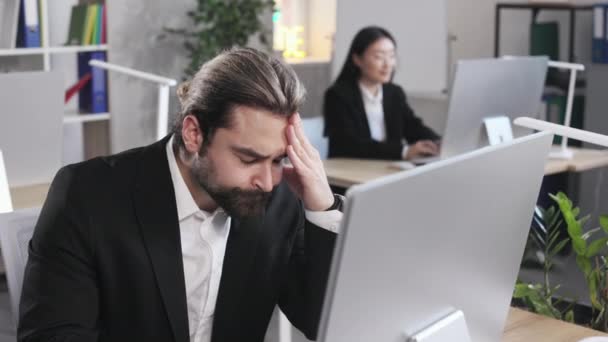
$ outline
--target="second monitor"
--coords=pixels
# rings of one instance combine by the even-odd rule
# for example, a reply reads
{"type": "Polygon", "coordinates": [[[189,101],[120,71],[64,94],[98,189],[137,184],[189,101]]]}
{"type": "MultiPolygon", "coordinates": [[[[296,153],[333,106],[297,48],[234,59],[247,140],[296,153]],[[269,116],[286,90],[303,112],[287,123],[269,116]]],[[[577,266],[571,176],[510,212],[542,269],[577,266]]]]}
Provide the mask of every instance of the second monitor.
{"type": "MultiPolygon", "coordinates": [[[[487,137],[483,123],[485,118],[500,116],[507,116],[512,120],[520,116],[530,116],[538,113],[540,106],[548,65],[548,57],[519,57],[506,59],[485,59],[465,60],[457,62],[455,75],[451,90],[446,126],[442,141],[441,151],[439,157],[416,159],[413,163],[424,163],[446,158],[474,150],[487,144],[487,137]]],[[[520,128],[514,132],[515,138],[531,132],[520,128]]]]}

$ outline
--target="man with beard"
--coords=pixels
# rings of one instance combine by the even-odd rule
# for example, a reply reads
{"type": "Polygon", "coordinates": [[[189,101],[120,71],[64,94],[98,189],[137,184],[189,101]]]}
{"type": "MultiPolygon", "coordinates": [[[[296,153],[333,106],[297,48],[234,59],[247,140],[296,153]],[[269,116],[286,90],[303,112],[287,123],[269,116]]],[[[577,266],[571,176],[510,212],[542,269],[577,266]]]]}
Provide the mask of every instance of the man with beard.
{"type": "Polygon", "coordinates": [[[20,307],[19,341],[156,341],[197,342],[262,341],[273,309],[277,303],[296,326],[312,339],[316,334],[338,225],[341,218],[341,199],[331,193],[319,155],[303,134],[300,117],[296,113],[303,100],[304,90],[293,71],[278,60],[251,49],[232,49],[207,62],[192,79],[178,90],[181,108],[171,135],[152,145],[62,168],[53,181],[30,244],[20,307]]]}

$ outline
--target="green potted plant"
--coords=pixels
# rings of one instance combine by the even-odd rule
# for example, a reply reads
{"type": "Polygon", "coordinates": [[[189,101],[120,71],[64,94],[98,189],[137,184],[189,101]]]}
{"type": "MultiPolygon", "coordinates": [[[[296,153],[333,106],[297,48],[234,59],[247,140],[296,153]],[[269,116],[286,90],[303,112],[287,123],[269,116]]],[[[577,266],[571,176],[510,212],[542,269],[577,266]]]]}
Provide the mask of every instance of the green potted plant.
{"type": "Polygon", "coordinates": [[[520,300],[530,311],[557,319],[574,322],[574,313],[572,309],[576,303],[572,300],[569,304],[555,294],[561,285],[551,285],[550,274],[554,264],[554,257],[565,248],[570,238],[560,238],[561,227],[563,222],[560,211],[553,206],[548,209],[537,206],[534,213],[533,224],[531,228],[524,258],[524,262],[531,260],[535,262],[540,262],[540,267],[543,272],[543,283],[526,283],[518,280],[512,297],[520,300]]]}
{"type": "Polygon", "coordinates": [[[167,32],[182,36],[184,40],[184,46],[188,52],[190,62],[185,71],[186,77],[190,76],[197,72],[201,65],[222,51],[235,46],[245,46],[252,36],[257,36],[261,44],[271,51],[271,31],[265,28],[263,17],[264,11],[272,11],[274,7],[274,0],[197,0],[197,5],[195,9],[186,13],[192,22],[191,28],[186,29],[164,28],[167,32]]]}
{"type": "Polygon", "coordinates": [[[528,243],[541,251],[544,282],[539,284],[518,282],[515,288],[513,297],[520,300],[531,311],[547,316],[572,322],[576,320],[572,308],[577,305],[575,301],[565,301],[555,294],[560,285],[550,285],[550,273],[555,255],[564,248],[569,241],[576,256],[576,263],[587,285],[591,305],[590,314],[587,320],[582,320],[579,316],[576,321],[589,326],[597,330],[608,331],[608,261],[605,254],[608,241],[608,216],[599,216],[599,227],[585,231],[583,226],[591,220],[589,215],[580,218],[580,209],[573,206],[572,202],[564,193],[560,192],[550,196],[557,204],[559,212],[552,207],[548,210],[537,209],[541,215],[535,215],[535,222],[538,217],[543,218],[538,229],[533,226],[528,243]],[[558,233],[562,220],[567,226],[568,238],[560,239],[558,233]]]}
{"type": "Polygon", "coordinates": [[[585,278],[589,293],[589,299],[591,304],[592,310],[591,320],[589,324],[592,328],[604,331],[608,331],[608,291],[607,280],[608,264],[605,252],[608,241],[608,216],[603,215],[599,217],[599,227],[591,229],[585,232],[583,228],[590,218],[588,215],[584,217],[580,218],[580,208],[574,207],[572,203],[564,193],[561,192],[556,195],[551,195],[552,198],[558,205],[566,223],[568,234],[570,237],[573,249],[576,255],[576,263],[585,278]]]}

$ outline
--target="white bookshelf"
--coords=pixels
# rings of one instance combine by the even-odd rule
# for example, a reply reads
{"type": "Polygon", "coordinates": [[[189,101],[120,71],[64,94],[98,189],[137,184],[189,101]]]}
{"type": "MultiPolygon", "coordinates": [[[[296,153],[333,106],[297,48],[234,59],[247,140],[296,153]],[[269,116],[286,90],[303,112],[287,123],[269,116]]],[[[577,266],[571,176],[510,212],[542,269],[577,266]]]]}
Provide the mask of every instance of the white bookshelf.
{"type": "Polygon", "coordinates": [[[64,116],[63,123],[65,124],[82,123],[86,122],[105,121],[110,119],[110,113],[89,113],[85,114],[74,112],[67,112],[64,116]]]}
{"type": "MultiPolygon", "coordinates": [[[[57,20],[56,15],[61,12],[62,20],[69,20],[70,16],[71,4],[90,2],[90,0],[65,0],[61,1],[51,0],[40,0],[39,9],[41,35],[40,39],[41,47],[31,48],[0,49],[0,57],[39,56],[42,61],[42,71],[60,70],[67,71],[52,58],[71,58],[57,56],[73,54],[73,59],[77,59],[76,54],[81,52],[108,51],[109,47],[105,44],[95,45],[62,45],[62,39],[58,40],[57,33],[58,26],[56,21],[51,24],[52,19],[57,20]],[[66,16],[63,15],[63,6],[65,6],[66,16]],[[54,6],[50,12],[48,6],[54,6]]],[[[64,125],[82,125],[83,150],[85,159],[101,154],[109,153],[109,135],[108,126],[99,126],[95,123],[110,123],[111,113],[79,113],[73,108],[66,108],[63,121],[64,125]],[[91,148],[92,144],[99,148],[91,148]]],[[[100,1],[107,5],[109,0],[100,1]]],[[[67,40],[67,31],[65,37],[67,40]]]]}
{"type": "Polygon", "coordinates": [[[107,51],[108,49],[107,45],[85,45],[81,46],[64,46],[33,48],[0,49],[0,56],[12,56],[35,55],[47,55],[65,53],[74,53],[96,51],[107,51]]]}

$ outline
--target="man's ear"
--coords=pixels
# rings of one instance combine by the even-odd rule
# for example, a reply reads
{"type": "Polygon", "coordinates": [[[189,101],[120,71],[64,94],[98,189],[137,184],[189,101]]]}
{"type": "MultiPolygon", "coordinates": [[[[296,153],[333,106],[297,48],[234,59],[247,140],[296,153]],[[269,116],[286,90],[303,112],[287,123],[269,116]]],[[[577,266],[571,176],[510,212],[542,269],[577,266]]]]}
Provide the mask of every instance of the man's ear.
{"type": "Polygon", "coordinates": [[[204,138],[202,130],[197,119],[194,115],[190,114],[185,116],[182,122],[182,137],[186,151],[190,153],[198,153],[203,145],[204,138]]]}

